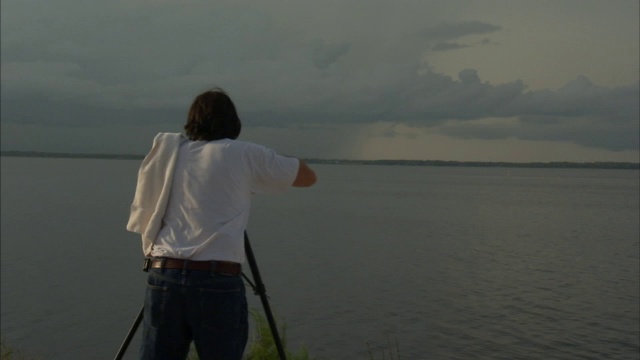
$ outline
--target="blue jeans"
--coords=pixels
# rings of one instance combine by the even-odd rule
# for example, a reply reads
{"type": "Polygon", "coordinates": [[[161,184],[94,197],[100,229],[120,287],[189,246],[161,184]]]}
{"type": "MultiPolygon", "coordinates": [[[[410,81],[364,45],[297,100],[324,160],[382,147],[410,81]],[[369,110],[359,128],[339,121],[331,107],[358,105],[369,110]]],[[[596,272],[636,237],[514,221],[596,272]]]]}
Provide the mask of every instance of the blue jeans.
{"type": "Polygon", "coordinates": [[[248,314],[244,283],[240,275],[229,275],[213,274],[208,271],[172,269],[150,269],[148,279],[144,308],[143,335],[140,358],[144,360],[186,359],[192,340],[201,360],[241,360],[248,337],[248,314]]]}

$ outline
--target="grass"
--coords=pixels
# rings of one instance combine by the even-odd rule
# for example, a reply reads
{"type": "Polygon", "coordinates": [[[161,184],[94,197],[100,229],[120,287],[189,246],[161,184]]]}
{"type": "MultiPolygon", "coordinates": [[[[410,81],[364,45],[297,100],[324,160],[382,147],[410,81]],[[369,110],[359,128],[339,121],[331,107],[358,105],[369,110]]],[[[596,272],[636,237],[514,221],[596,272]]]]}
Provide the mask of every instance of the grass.
{"type": "Polygon", "coordinates": [[[14,349],[8,345],[0,338],[0,348],[1,360],[29,360],[32,358],[26,356],[20,352],[14,349]]]}
{"type": "MultiPolygon", "coordinates": [[[[279,360],[279,356],[277,350],[268,322],[263,314],[252,308],[251,313],[256,325],[254,333],[249,343],[249,347],[244,357],[244,360],[279,360]]],[[[308,356],[308,351],[304,348],[295,353],[286,348],[286,325],[281,325],[279,332],[282,344],[285,350],[288,360],[314,360],[308,356]]],[[[1,360],[33,360],[25,355],[9,346],[0,337],[1,349],[1,360]]],[[[197,360],[199,359],[193,347],[187,359],[190,360],[197,360]]]]}
{"type": "MultiPolygon", "coordinates": [[[[263,314],[257,310],[252,309],[251,314],[255,322],[255,332],[249,342],[247,351],[244,356],[243,360],[280,360],[275,342],[268,322],[263,314]]],[[[287,349],[286,340],[286,325],[282,324],[278,330],[282,345],[285,350],[287,360],[314,360],[308,356],[308,353],[305,347],[295,353],[287,349]]],[[[190,360],[197,360],[199,359],[193,347],[187,359],[190,360]]]]}
{"type": "MultiPolygon", "coordinates": [[[[261,313],[254,309],[251,312],[256,324],[256,331],[245,356],[245,360],[269,360],[273,359],[278,360],[279,358],[276,345],[274,340],[267,320],[261,313]]],[[[296,354],[287,349],[286,340],[286,325],[283,324],[278,331],[281,338],[282,345],[286,353],[287,359],[294,360],[311,360],[306,349],[307,348],[302,348],[296,354]]]]}
{"type": "MultiPolygon", "coordinates": [[[[259,311],[252,309],[251,313],[256,323],[256,333],[250,344],[249,350],[245,355],[244,360],[279,360],[276,346],[268,323],[264,316],[259,311]]],[[[397,338],[393,344],[390,337],[391,336],[387,335],[387,345],[386,349],[381,349],[379,353],[374,353],[371,348],[368,340],[366,344],[370,360],[401,360],[399,344],[397,338]],[[377,358],[373,355],[380,355],[381,357],[377,358]]],[[[280,325],[279,334],[288,360],[313,360],[309,355],[306,348],[301,348],[298,353],[293,353],[287,349],[286,342],[286,325],[280,325]]]]}
{"type": "MultiPolygon", "coordinates": [[[[386,349],[380,350],[380,354],[382,355],[381,360],[394,360],[394,354],[392,350],[394,347],[391,341],[389,336],[387,334],[387,342],[388,348],[386,349]],[[386,355],[390,356],[387,359],[386,355]]],[[[396,338],[395,345],[395,359],[401,360],[400,353],[399,344],[396,338]]],[[[370,346],[369,341],[366,341],[367,349],[371,360],[375,360],[374,355],[372,351],[370,346]]]]}
{"type": "MultiPolygon", "coordinates": [[[[277,350],[268,322],[263,314],[252,308],[251,314],[255,322],[255,331],[248,345],[248,349],[243,360],[279,360],[279,356],[277,350]]],[[[366,341],[367,350],[369,354],[370,360],[375,360],[379,359],[384,360],[401,360],[399,346],[397,339],[393,345],[390,339],[387,335],[387,349],[383,349],[375,355],[382,355],[376,359],[368,341],[366,341]],[[395,357],[392,349],[395,349],[395,357]]],[[[303,347],[295,353],[287,349],[286,342],[286,325],[282,324],[279,330],[279,334],[288,360],[314,360],[309,355],[307,349],[303,347]]],[[[1,360],[33,360],[33,359],[10,347],[0,337],[1,349],[1,360]]],[[[199,358],[193,348],[187,359],[190,360],[198,360],[199,358]]]]}

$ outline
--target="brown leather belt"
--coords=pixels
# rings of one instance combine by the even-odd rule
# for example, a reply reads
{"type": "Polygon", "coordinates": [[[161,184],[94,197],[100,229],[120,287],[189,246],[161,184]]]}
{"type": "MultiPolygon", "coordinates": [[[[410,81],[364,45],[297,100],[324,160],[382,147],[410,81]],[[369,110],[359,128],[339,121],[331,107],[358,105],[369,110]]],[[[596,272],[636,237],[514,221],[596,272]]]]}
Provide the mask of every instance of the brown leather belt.
{"type": "Polygon", "coordinates": [[[168,258],[161,258],[159,259],[153,259],[151,262],[150,268],[157,269],[180,269],[195,270],[210,271],[214,273],[237,275],[241,273],[241,264],[233,262],[221,261],[195,261],[178,259],[168,258]]]}

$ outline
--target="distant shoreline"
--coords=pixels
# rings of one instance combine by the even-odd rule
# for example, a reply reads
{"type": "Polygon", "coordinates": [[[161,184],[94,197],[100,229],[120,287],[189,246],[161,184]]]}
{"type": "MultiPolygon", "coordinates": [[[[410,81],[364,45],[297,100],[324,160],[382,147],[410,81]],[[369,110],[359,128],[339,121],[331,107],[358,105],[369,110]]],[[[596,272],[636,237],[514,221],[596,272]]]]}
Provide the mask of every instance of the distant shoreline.
{"type": "MultiPolygon", "coordinates": [[[[391,166],[395,165],[406,166],[424,166],[459,167],[499,167],[522,168],[554,168],[615,169],[640,170],[640,163],[624,162],[528,162],[524,163],[510,162],[470,161],[419,160],[359,160],[337,159],[328,159],[306,158],[305,161],[311,164],[357,165],[380,165],[391,166]]],[[[142,160],[145,155],[127,154],[88,154],[66,153],[39,152],[29,151],[1,151],[0,156],[5,157],[27,157],[50,158],[81,158],[131,160],[142,160]]]]}

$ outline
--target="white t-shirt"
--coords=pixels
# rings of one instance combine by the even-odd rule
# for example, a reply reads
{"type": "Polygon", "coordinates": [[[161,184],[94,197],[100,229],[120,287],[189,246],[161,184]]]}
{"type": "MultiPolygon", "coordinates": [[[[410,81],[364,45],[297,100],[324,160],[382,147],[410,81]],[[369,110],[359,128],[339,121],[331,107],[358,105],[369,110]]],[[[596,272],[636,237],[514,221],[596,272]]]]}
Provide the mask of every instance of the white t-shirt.
{"type": "Polygon", "coordinates": [[[273,150],[257,144],[235,140],[225,139],[214,141],[188,141],[181,145],[178,153],[169,200],[160,231],[156,238],[151,255],[194,260],[210,260],[244,262],[244,232],[248,222],[252,193],[275,193],[284,191],[291,186],[297,175],[299,164],[297,159],[276,154],[273,150]]]}

